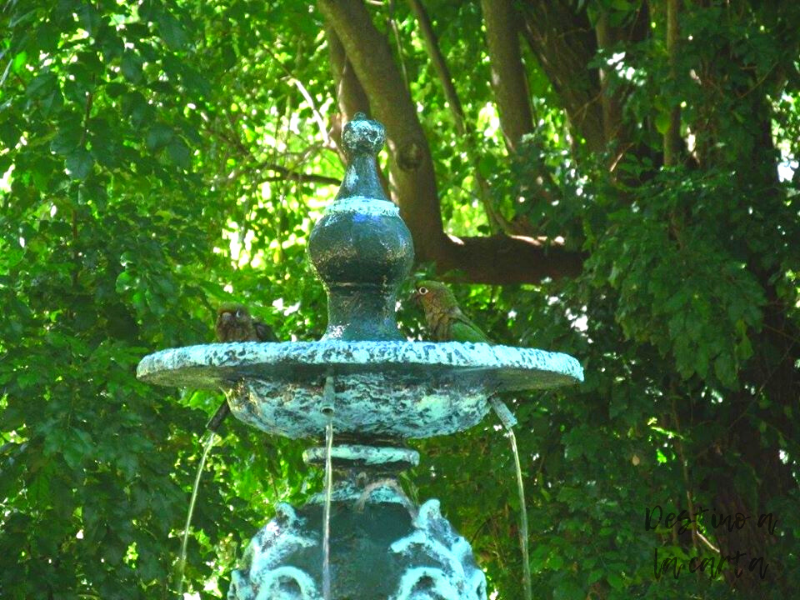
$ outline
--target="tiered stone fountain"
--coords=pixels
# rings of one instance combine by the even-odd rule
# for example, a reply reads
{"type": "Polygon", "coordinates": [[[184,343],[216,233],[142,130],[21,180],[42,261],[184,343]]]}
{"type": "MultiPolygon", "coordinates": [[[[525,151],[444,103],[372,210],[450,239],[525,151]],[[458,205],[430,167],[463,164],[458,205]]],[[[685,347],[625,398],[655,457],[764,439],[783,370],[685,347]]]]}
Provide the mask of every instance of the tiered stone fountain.
{"type": "MultiPolygon", "coordinates": [[[[487,599],[485,575],[475,564],[470,546],[441,514],[435,498],[416,507],[404,494],[396,478],[402,470],[418,463],[418,453],[404,446],[404,440],[456,433],[478,424],[489,411],[488,399],[499,391],[548,388],[582,381],[582,369],[576,360],[564,354],[487,344],[406,342],[396,325],[395,311],[397,292],[413,266],[413,240],[395,205],[386,199],[377,176],[375,157],[385,141],[382,125],[358,116],[345,127],[342,140],[350,161],[342,188],[311,234],[308,253],[328,295],[328,329],[318,342],[213,344],[165,350],[145,357],[139,365],[138,376],[145,381],[171,386],[224,389],[234,416],[270,434],[321,439],[331,419],[336,438],[330,455],[334,474],[331,498],[328,578],[323,576],[323,518],[325,494],[319,494],[300,509],[279,503],[275,517],[252,539],[240,568],[233,573],[229,600],[323,599],[324,578],[330,582],[325,594],[338,600],[375,599],[487,599]]],[[[325,448],[311,448],[304,457],[311,464],[325,461],[325,448]]]]}

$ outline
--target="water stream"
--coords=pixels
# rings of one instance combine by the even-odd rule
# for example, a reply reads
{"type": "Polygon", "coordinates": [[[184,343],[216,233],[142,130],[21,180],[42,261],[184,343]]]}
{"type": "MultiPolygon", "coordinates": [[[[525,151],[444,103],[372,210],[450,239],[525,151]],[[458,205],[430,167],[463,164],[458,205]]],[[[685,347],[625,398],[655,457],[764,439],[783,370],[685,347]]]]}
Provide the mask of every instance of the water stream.
{"type": "Polygon", "coordinates": [[[178,581],[178,598],[182,600],[183,596],[184,575],[186,560],[189,533],[201,477],[207,457],[217,436],[213,431],[208,431],[206,440],[200,462],[199,463],[196,475],[183,534],[177,575],[178,581]]]}
{"type": "Polygon", "coordinates": [[[322,566],[323,586],[323,596],[324,600],[330,600],[331,596],[330,557],[330,516],[332,493],[332,484],[333,478],[331,457],[333,441],[333,411],[329,409],[326,413],[327,422],[326,426],[325,467],[324,483],[325,491],[325,500],[323,510],[323,562],[322,566]]]}
{"type": "Polygon", "coordinates": [[[507,428],[515,461],[518,489],[520,504],[520,527],[519,529],[521,552],[522,550],[524,586],[526,600],[531,600],[532,596],[531,574],[529,560],[528,535],[528,522],[523,479],[519,454],[515,435],[513,429],[507,428]]]}
{"type": "Polygon", "coordinates": [[[504,403],[494,397],[491,401],[492,406],[507,432],[515,462],[516,473],[520,507],[520,519],[519,534],[523,565],[524,599],[532,600],[532,586],[529,559],[528,536],[528,521],[521,464],[515,435],[513,428],[517,423],[516,419],[504,403]]]}

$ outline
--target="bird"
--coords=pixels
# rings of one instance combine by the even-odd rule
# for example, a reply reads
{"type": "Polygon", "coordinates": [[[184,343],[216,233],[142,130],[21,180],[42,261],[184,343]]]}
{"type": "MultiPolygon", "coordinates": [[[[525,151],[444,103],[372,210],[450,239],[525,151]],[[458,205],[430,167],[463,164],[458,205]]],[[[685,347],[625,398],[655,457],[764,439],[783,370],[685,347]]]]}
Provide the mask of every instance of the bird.
{"type": "MultiPolygon", "coordinates": [[[[218,342],[224,343],[241,342],[274,342],[278,341],[273,331],[264,323],[253,318],[245,305],[234,303],[224,303],[217,309],[217,318],[215,324],[215,331],[218,342]]],[[[213,433],[217,431],[230,412],[230,408],[226,399],[206,425],[206,429],[213,433]]]]}
{"type": "Polygon", "coordinates": [[[428,329],[436,341],[444,342],[449,341],[493,344],[489,337],[473,322],[462,312],[452,291],[444,284],[434,281],[424,280],[417,283],[413,298],[421,304],[424,311],[428,329]]]}
{"type": "Polygon", "coordinates": [[[226,343],[255,341],[266,342],[276,342],[277,338],[271,328],[262,322],[253,318],[245,305],[234,303],[224,303],[218,308],[215,329],[218,342],[226,343]]]}

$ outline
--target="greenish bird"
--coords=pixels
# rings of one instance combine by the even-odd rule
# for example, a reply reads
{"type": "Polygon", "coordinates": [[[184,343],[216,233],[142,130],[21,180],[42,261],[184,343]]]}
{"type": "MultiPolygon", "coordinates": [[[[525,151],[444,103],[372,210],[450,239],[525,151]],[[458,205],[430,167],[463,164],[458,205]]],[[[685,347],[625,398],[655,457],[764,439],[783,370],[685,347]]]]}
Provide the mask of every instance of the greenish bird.
{"type": "Polygon", "coordinates": [[[426,280],[418,283],[413,297],[422,305],[429,331],[436,341],[447,341],[481,343],[493,344],[486,334],[462,312],[452,291],[445,285],[439,282],[426,280]]]}

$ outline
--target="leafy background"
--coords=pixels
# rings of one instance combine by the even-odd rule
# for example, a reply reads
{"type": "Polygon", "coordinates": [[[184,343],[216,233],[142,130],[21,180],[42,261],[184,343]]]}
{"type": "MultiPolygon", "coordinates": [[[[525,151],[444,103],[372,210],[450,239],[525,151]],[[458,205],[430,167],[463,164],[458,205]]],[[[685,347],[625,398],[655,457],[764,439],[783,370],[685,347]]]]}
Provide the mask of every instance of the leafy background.
{"type": "MultiPolygon", "coordinates": [[[[248,303],[285,340],[316,340],[325,329],[325,297],[305,258],[305,240],[344,171],[326,128],[337,110],[321,16],[307,3],[252,0],[96,2],[10,0],[3,5],[0,50],[0,305],[0,596],[11,599],[174,598],[173,572],[205,422],[222,399],[218,394],[157,388],[137,382],[134,369],[142,356],[157,349],[211,342],[214,306],[232,298],[248,303]]],[[[657,37],[625,50],[615,85],[634,86],[625,110],[640,143],[658,145],[671,99],[681,98],[688,122],[714,124],[714,161],[700,169],[622,161],[617,179],[609,179],[606,156],[575,143],[556,91],[532,56],[529,79],[538,126],[515,158],[506,154],[494,107],[478,2],[428,2],[474,134],[458,135],[408,8],[388,2],[369,5],[377,24],[393,37],[431,144],[447,231],[474,235],[490,231],[485,209],[476,196],[472,147],[481,148],[477,171],[492,185],[492,206],[507,218],[526,218],[544,235],[561,235],[588,256],[580,277],[532,285],[454,285],[463,307],[499,342],[569,352],[583,362],[587,382],[573,389],[507,398],[520,418],[519,441],[526,473],[535,597],[559,599],[787,597],[800,585],[798,563],[798,405],[781,402],[773,384],[798,386],[780,365],[798,354],[798,213],[794,178],[800,124],[797,60],[784,88],[760,94],[738,94],[741,73],[718,61],[720,90],[707,90],[682,80],[665,84],[665,49],[657,37]],[[653,557],[715,556],[705,545],[668,527],[646,531],[644,510],[657,504],[669,512],[712,503],[720,472],[734,478],[752,517],[771,510],[779,523],[765,548],[772,584],[742,591],[720,576],[653,577],[653,557]],[[743,162],[753,115],[769,107],[776,152],[772,165],[743,162]],[[774,464],[756,470],[743,447],[768,449],[791,483],[772,495],[759,493],[774,464]],[[736,175],[779,165],[783,176],[776,196],[736,175]],[[560,203],[534,202],[529,193],[544,169],[560,203]],[[764,340],[770,328],[789,340],[783,347],[764,340]],[[755,437],[738,439],[742,422],[755,437]]],[[[232,568],[249,538],[272,516],[277,501],[302,504],[322,482],[300,459],[307,442],[268,437],[230,419],[208,464],[189,546],[188,591],[201,597],[225,597],[232,568]]],[[[411,444],[423,453],[422,465],[403,480],[414,498],[440,497],[446,515],[471,542],[498,598],[521,598],[513,461],[497,425],[488,419],[469,433],[411,444]]],[[[797,10],[739,2],[733,18],[721,2],[686,12],[684,29],[704,43],[688,45],[682,61],[706,60],[723,46],[752,59],[754,79],[773,68],[797,10]]],[[[419,314],[403,302],[399,320],[410,337],[423,337],[419,314]]],[[[713,547],[719,533],[703,518],[699,530],[713,547]]],[[[622,20],[635,6],[622,0],[609,7],[622,20]]],[[[608,9],[607,2],[578,2],[575,10],[608,9]]],[[[654,29],[663,28],[654,2],[654,29]]]]}

